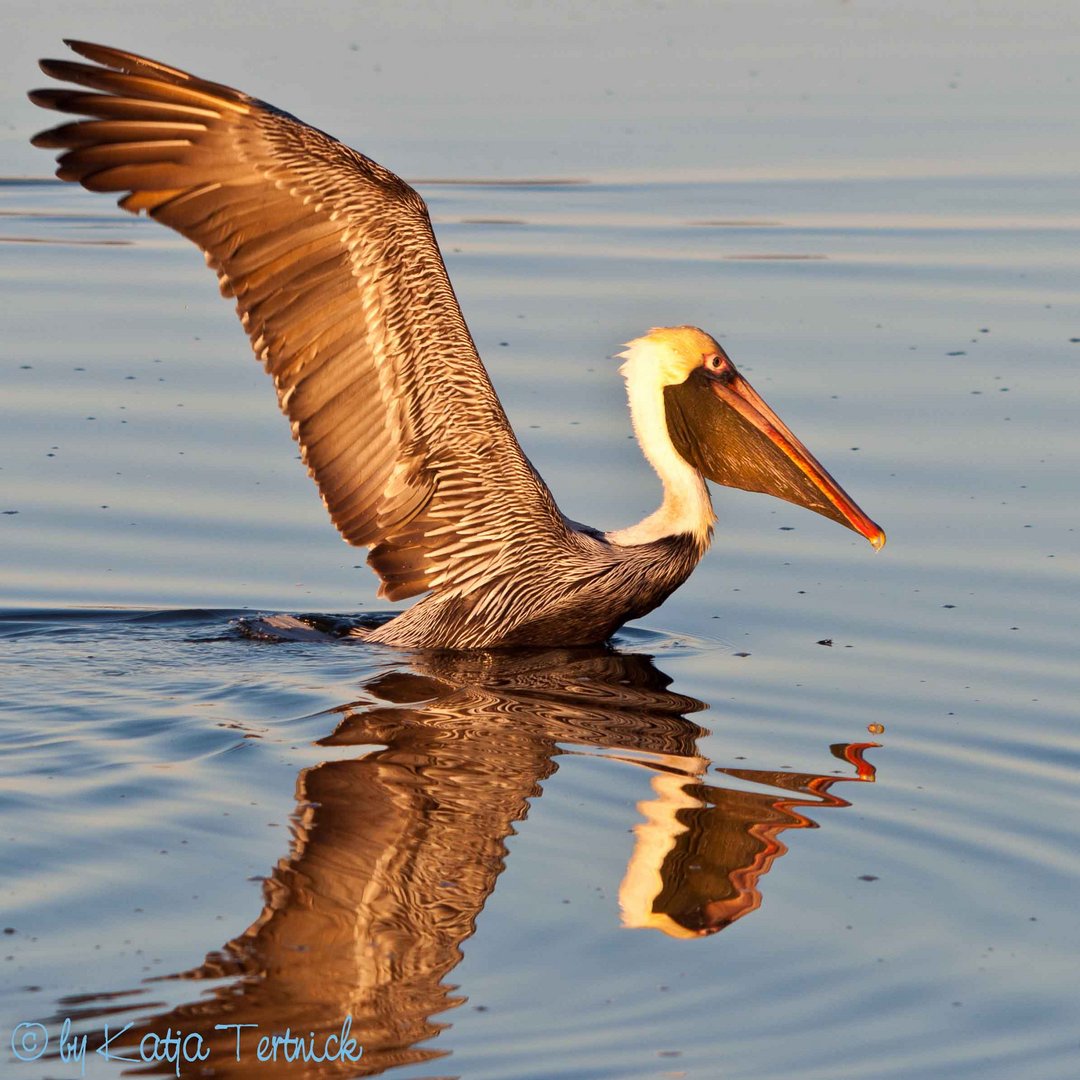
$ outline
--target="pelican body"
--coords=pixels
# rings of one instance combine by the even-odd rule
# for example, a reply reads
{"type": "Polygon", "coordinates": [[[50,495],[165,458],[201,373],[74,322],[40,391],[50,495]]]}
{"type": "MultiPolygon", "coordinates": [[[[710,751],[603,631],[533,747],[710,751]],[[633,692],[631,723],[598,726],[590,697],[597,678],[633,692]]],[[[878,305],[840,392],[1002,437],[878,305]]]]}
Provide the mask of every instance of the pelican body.
{"type": "Polygon", "coordinates": [[[317,129],[244,93],[127,52],[80,42],[66,43],[90,62],[42,60],[42,71],[73,86],[31,92],[35,104],[83,118],[36,135],[34,145],[62,149],[57,176],[93,191],[121,192],[120,207],[152,217],[197,243],[237,310],[256,355],[274,380],[279,402],[333,522],[348,543],[370,548],[368,561],[381,580],[380,595],[395,601],[427,593],[418,603],[374,631],[357,631],[369,641],[400,647],[461,649],[588,644],[603,641],[625,622],[652,611],[686,580],[709,546],[715,518],[705,480],[771,494],[831,517],[881,547],[885,537],[745,381],[715,339],[695,327],[656,328],[627,344],[622,356],[633,428],[643,451],[664,484],[661,508],[633,527],[605,533],[566,519],[515,437],[460,312],[422,198],[396,175],[317,129]]]}

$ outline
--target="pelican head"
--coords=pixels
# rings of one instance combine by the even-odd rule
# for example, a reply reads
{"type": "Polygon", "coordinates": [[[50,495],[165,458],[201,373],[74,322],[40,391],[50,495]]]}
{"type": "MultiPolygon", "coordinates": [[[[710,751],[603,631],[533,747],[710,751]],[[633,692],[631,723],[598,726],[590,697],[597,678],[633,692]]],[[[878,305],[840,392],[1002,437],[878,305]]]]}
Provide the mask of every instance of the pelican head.
{"type": "MultiPolygon", "coordinates": [[[[622,370],[630,388],[632,406],[635,385],[649,384],[653,392],[662,391],[666,435],[676,453],[703,477],[722,485],[769,494],[817,512],[861,534],[878,550],[885,544],[885,533],[869,519],[748,383],[713,337],[694,326],[655,328],[626,345],[622,370]]],[[[639,430],[643,448],[652,461],[653,456],[639,430]]]]}

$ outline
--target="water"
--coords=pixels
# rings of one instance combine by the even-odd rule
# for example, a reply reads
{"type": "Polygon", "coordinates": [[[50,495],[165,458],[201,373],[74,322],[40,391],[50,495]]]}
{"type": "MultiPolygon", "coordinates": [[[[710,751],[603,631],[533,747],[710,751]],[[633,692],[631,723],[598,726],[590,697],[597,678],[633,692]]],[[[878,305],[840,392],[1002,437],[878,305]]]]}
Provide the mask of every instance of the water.
{"type": "MultiPolygon", "coordinates": [[[[355,116],[314,116],[305,99],[342,110],[330,72],[263,69],[253,87],[416,177],[546,179],[555,183],[421,183],[465,312],[520,439],[569,516],[615,528],[654,509],[657,483],[631,439],[613,351],[648,325],[691,321],[714,331],[760,392],[890,537],[882,554],[824,519],[761,496],[717,490],[718,539],[687,587],[604,649],[497,658],[400,654],[317,633],[277,631],[265,615],[385,612],[362,558],[330,528],[262,375],[199,256],[178,237],[58,183],[0,184],[0,277],[5,302],[0,403],[0,747],[0,1053],[15,1080],[80,1075],[77,1063],[9,1056],[15,1024],[42,1021],[54,1041],[65,1016],[93,1040],[131,1020],[122,1053],[144,1032],[203,1031],[217,1075],[515,1078],[1071,1078],[1080,1072],[1076,923],[1078,474],[1080,214],[1075,182],[1076,29],[1066,6],[997,7],[947,26],[896,25],[884,5],[820,5],[816,21],[781,5],[719,25],[728,58],[697,97],[672,80],[688,69],[663,36],[689,41],[688,15],[635,8],[628,19],[563,27],[532,12],[487,29],[520,64],[511,125],[471,64],[449,88],[436,140],[417,116],[432,71],[377,119],[374,147],[355,116]],[[329,1035],[350,1015],[366,1054],[356,1066],[270,1066],[214,1023],[329,1035]],[[644,85],[614,79],[648,38],[657,60],[644,85]],[[567,75],[530,91],[556,44],[567,75]],[[598,96],[563,124],[552,117],[591,87],[598,96]]],[[[62,31],[117,41],[237,82],[269,61],[254,46],[231,59],[184,22],[175,48],[109,27],[62,26],[62,11],[20,23],[25,55],[3,75],[12,96],[62,31]]],[[[358,52],[357,68],[399,85],[408,16],[380,10],[383,53],[358,52]]],[[[420,54],[474,55],[470,26],[450,20],[419,33],[420,54]]],[[[22,141],[41,121],[27,110],[2,150],[10,177],[46,169],[22,141]]],[[[119,1076],[124,1064],[90,1056],[86,1076],[119,1076]]],[[[297,32],[297,68],[322,38],[297,32]]],[[[254,43],[284,40],[270,23],[252,28],[254,43]]]]}

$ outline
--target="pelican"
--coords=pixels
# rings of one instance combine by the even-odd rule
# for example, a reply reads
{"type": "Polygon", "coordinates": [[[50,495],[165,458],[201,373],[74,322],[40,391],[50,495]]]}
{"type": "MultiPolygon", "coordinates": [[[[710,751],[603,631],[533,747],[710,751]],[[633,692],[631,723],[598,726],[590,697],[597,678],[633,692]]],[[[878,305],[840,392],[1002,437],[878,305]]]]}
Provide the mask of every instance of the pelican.
{"type": "Polygon", "coordinates": [[[93,191],[124,193],[119,207],[155,218],[200,246],[224,296],[233,298],[254,352],[274,380],[278,400],[334,525],[349,544],[369,548],[368,562],[381,580],[379,595],[394,601],[425,594],[422,600],[375,630],[357,630],[366,640],[396,647],[454,649],[580,645],[605,641],[624,623],[652,611],[686,580],[709,547],[715,518],[706,481],[771,494],[829,517],[882,547],[885,533],[867,517],[751,387],[713,337],[691,326],[655,328],[628,343],[620,355],[634,433],[664,487],[661,507],[631,527],[605,532],[566,519],[518,443],[464,321],[435,239],[426,205],[411,187],[379,164],[283,111],[234,89],[115,48],[68,40],[69,48],[92,63],[44,59],[43,72],[72,86],[30,92],[37,105],[83,118],[36,135],[35,146],[62,149],[57,176],[93,191]]]}

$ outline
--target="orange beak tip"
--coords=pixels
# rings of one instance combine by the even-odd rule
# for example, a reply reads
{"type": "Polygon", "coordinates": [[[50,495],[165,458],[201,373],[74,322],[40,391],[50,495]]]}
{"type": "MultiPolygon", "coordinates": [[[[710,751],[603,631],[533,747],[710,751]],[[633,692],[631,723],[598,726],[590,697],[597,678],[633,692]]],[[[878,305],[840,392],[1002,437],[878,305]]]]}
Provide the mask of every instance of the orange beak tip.
{"type": "Polygon", "coordinates": [[[876,551],[880,551],[886,542],[886,534],[880,528],[876,528],[876,531],[867,536],[870,543],[876,551]]]}

